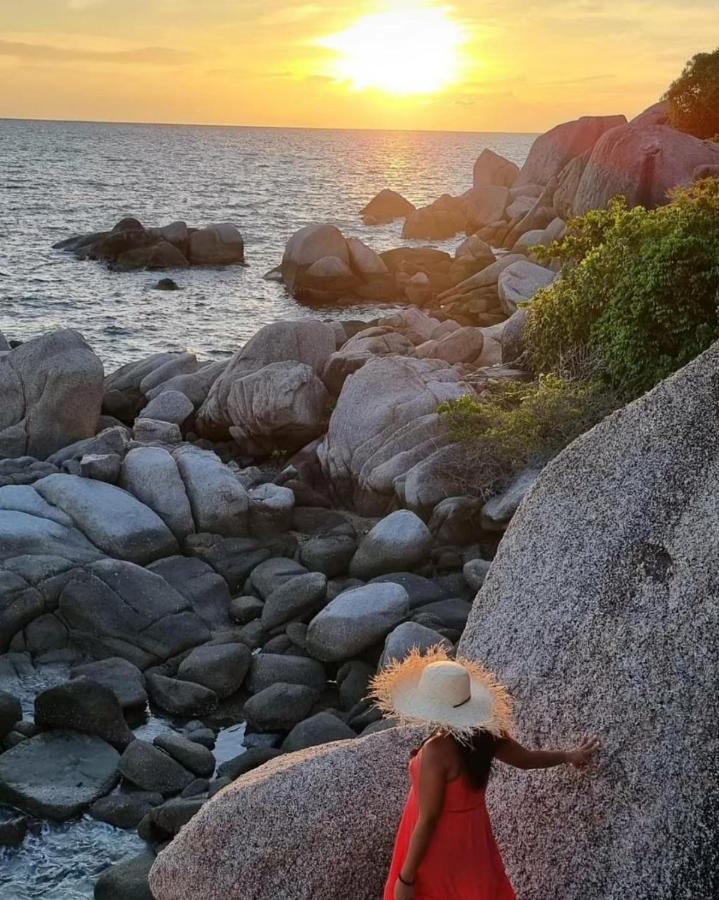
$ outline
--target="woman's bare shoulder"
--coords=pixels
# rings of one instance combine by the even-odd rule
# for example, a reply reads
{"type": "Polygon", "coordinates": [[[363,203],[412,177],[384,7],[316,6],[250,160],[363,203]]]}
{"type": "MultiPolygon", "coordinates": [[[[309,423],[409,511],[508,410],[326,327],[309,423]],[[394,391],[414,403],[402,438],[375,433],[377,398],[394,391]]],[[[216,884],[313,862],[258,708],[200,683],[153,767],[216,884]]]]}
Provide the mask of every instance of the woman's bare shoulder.
{"type": "Polygon", "coordinates": [[[446,767],[454,762],[456,757],[456,748],[453,739],[449,735],[438,733],[429,738],[422,747],[422,761],[429,765],[446,767]]]}

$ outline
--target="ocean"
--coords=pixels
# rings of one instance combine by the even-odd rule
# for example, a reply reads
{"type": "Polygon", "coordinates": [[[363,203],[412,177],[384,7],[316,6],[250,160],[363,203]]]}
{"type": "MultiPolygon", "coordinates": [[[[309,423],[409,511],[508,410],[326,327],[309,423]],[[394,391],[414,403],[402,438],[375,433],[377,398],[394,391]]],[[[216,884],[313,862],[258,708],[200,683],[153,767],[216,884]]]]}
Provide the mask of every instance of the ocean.
{"type": "MultiPolygon", "coordinates": [[[[357,213],[381,188],[390,187],[420,206],[445,193],[458,194],[471,187],[473,162],[486,146],[521,165],[535,134],[358,131],[85,123],[0,120],[0,332],[21,341],[55,328],[73,328],[81,331],[109,370],[155,351],[191,349],[203,358],[223,359],[235,351],[265,323],[319,313],[297,304],[280,285],[263,279],[264,274],[280,262],[286,240],[297,229],[312,222],[331,222],[380,251],[404,243],[401,239],[401,220],[383,227],[365,227],[357,213]],[[96,262],[78,262],[73,256],[52,249],[52,244],[72,234],[107,229],[129,214],[150,226],[183,219],[193,227],[226,220],[235,223],[245,235],[247,267],[184,270],[173,274],[183,290],[170,293],[151,290],[160,275],[150,272],[117,273],[96,262]]],[[[377,307],[323,311],[322,317],[373,317],[377,307]]],[[[436,245],[452,249],[459,239],[436,245]]]]}

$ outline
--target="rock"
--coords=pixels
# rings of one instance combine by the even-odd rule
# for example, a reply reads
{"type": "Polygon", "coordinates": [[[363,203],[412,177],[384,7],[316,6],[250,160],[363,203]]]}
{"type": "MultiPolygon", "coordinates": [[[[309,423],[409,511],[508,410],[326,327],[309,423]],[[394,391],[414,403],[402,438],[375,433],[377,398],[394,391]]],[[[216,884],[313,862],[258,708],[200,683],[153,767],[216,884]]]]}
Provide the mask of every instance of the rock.
{"type": "Polygon", "coordinates": [[[636,127],[644,127],[658,125],[669,125],[669,102],[665,100],[654,104],[630,120],[630,124],[636,127]]]}
{"type": "Polygon", "coordinates": [[[151,701],[160,708],[178,717],[188,717],[210,713],[217,707],[218,699],[217,695],[214,691],[199,684],[158,674],[149,674],[147,678],[147,688],[151,701]]]}
{"type": "Polygon", "coordinates": [[[12,749],[0,754],[0,801],[7,802],[35,816],[62,821],[75,815],[99,797],[109,792],[117,781],[119,754],[112,746],[98,737],[71,731],[56,730],[39,734],[22,742],[12,749]]]}
{"type": "Polygon", "coordinates": [[[414,622],[405,622],[400,624],[389,633],[385,641],[384,649],[377,668],[384,668],[394,661],[402,661],[415,648],[421,651],[440,645],[448,652],[452,651],[452,644],[438,632],[414,622]]]}
{"type": "Polygon", "coordinates": [[[215,759],[210,750],[201,745],[190,740],[175,732],[166,732],[154,737],[154,745],[167,753],[185,768],[196,775],[203,778],[211,776],[215,769],[215,759]]]}
{"type": "Polygon", "coordinates": [[[530,261],[526,260],[513,263],[501,272],[498,283],[498,291],[503,310],[509,317],[517,311],[517,304],[532,300],[536,292],[549,285],[554,281],[556,274],[550,270],[530,261]]]}
{"type": "Polygon", "coordinates": [[[292,620],[305,618],[319,611],[325,600],[327,585],[327,576],[318,572],[310,572],[289,579],[267,596],[261,615],[262,625],[268,632],[292,620]]]}
{"type": "Polygon", "coordinates": [[[452,237],[457,233],[466,229],[468,223],[465,199],[444,194],[431,204],[415,210],[407,215],[402,231],[402,239],[439,240],[444,240],[452,237]]]}
{"type": "Polygon", "coordinates": [[[171,756],[146,741],[136,739],[127,747],[119,761],[119,771],[122,776],[142,790],[168,795],[178,793],[188,786],[194,779],[193,774],[171,756]]]}
{"type": "Polygon", "coordinates": [[[226,265],[235,263],[244,264],[244,243],[243,238],[236,226],[230,223],[223,223],[210,225],[192,232],[189,239],[189,260],[192,265],[226,265]]]}
{"type": "Polygon", "coordinates": [[[178,390],[165,390],[154,398],[139,414],[139,418],[147,418],[180,425],[194,412],[194,406],[187,396],[178,390]]]}
{"type": "Polygon", "coordinates": [[[98,661],[76,665],[71,670],[72,678],[85,677],[111,690],[115,695],[122,709],[144,706],[148,700],[144,685],[144,677],[139,669],[134,665],[126,660],[119,657],[111,657],[98,661]]]}
{"type": "Polygon", "coordinates": [[[179,428],[176,424],[145,417],[136,419],[133,428],[133,435],[136,442],[149,444],[154,443],[164,444],[168,445],[179,444],[183,438],[179,428]]]}
{"type": "Polygon", "coordinates": [[[115,255],[114,261],[107,260],[114,271],[132,271],[140,269],[155,270],[172,268],[176,269],[187,268],[189,264],[187,258],[175,247],[167,241],[161,240],[149,245],[127,250],[115,255]]]}
{"type": "Polygon", "coordinates": [[[338,498],[364,515],[383,515],[397,505],[396,481],[426,456],[431,445],[434,449],[449,439],[436,411],[439,404],[471,392],[471,388],[462,382],[460,374],[443,361],[386,357],[371,359],[345,383],[332,413],[326,435],[317,448],[317,455],[324,478],[328,480],[338,498]]]}
{"type": "Polygon", "coordinates": [[[143,564],[178,551],[176,540],[163,521],[150,509],[125,491],[115,486],[71,475],[53,474],[35,483],[35,489],[42,498],[67,514],[95,546],[112,557],[143,564]]]}
{"type": "Polygon", "coordinates": [[[160,576],[134,564],[104,559],[71,573],[60,594],[58,608],[60,617],[67,627],[72,641],[90,657],[120,656],[141,668],[167,659],[210,638],[209,632],[203,622],[192,610],[189,603],[160,576]]]}
{"type": "Polygon", "coordinates": [[[300,546],[300,559],[303,565],[313,572],[321,572],[330,579],[347,571],[351,560],[357,548],[357,543],[354,530],[350,529],[351,533],[341,526],[338,529],[325,534],[319,534],[311,537],[300,546]]]}
{"type": "Polygon", "coordinates": [[[432,513],[428,526],[435,542],[443,544],[456,545],[463,545],[472,544],[476,540],[480,525],[481,501],[475,498],[460,496],[446,498],[436,505],[432,513]]]}
{"type": "Polygon", "coordinates": [[[347,711],[353,710],[356,705],[364,701],[369,691],[369,683],[376,671],[376,667],[360,660],[350,660],[339,667],[336,677],[340,708],[347,711]]]}
{"type": "Polygon", "coordinates": [[[28,818],[12,807],[6,806],[0,806],[0,848],[10,847],[15,848],[22,845],[26,837],[28,826],[28,818]]]}
{"type": "Polygon", "coordinates": [[[375,577],[371,583],[393,583],[401,585],[409,596],[410,609],[414,610],[426,604],[443,599],[446,595],[437,582],[417,574],[409,572],[396,572],[375,577]]]}
{"type": "Polygon", "coordinates": [[[179,286],[173,279],[168,277],[160,278],[152,288],[156,290],[171,291],[181,290],[179,286]]]}
{"type": "Polygon", "coordinates": [[[0,411],[0,456],[17,457],[27,455],[44,460],[59,449],[81,439],[92,437],[96,433],[102,398],[103,365],[78,332],[65,330],[52,332],[28,341],[0,357],[0,391],[3,401],[0,411]]]}
{"type": "Polygon", "coordinates": [[[307,648],[311,655],[326,662],[349,659],[384,638],[391,629],[407,616],[409,609],[409,598],[407,592],[400,585],[391,583],[375,583],[343,592],[334,599],[310,622],[307,634],[307,648]]]}
{"type": "Polygon", "coordinates": [[[196,530],[190,503],[184,483],[174,459],[167,449],[159,447],[137,447],[129,451],[122,462],[120,477],[120,485],[157,514],[180,542],[196,530]]]}
{"type": "Polygon", "coordinates": [[[719,466],[716,441],[716,374],[719,350],[716,344],[682,370],[575,442],[547,466],[505,535],[460,644],[460,651],[484,662],[510,686],[516,700],[518,737],[532,735],[548,746],[598,730],[602,743],[595,769],[579,781],[561,769],[547,779],[523,772],[501,779],[494,797],[494,822],[517,893],[531,900],[559,895],[597,898],[615,897],[707,897],[713,894],[715,817],[705,791],[715,772],[714,746],[705,736],[713,733],[716,719],[716,612],[712,586],[717,578],[717,539],[705,525],[715,514],[719,466]],[[574,824],[570,841],[551,824],[570,818],[574,824]],[[595,788],[602,790],[601,810],[597,808],[595,788]]]}
{"type": "Polygon", "coordinates": [[[389,270],[386,264],[378,254],[358,238],[351,237],[346,240],[350,261],[350,269],[363,280],[382,279],[389,275],[389,270]]]}
{"type": "Polygon", "coordinates": [[[546,185],[553,176],[557,176],[565,165],[572,159],[593,148],[602,135],[615,128],[626,124],[626,118],[621,115],[616,116],[584,116],[574,121],[561,124],[541,135],[535,140],[516,181],[517,186],[529,184],[546,185]]]}
{"type": "Polygon", "coordinates": [[[185,486],[197,531],[238,537],[247,533],[249,501],[245,490],[229,468],[222,463],[216,454],[186,444],[174,453],[174,459],[185,486]]]}
{"type": "Polygon", "coordinates": [[[122,860],[102,872],[95,885],[94,892],[94,900],[153,900],[153,896],[148,883],[148,877],[155,858],[153,852],[145,851],[137,856],[122,860]]]}
{"type": "Polygon", "coordinates": [[[118,699],[111,689],[85,676],[80,677],[44,690],[34,698],[35,724],[46,729],[68,729],[99,737],[122,751],[134,738],[126,723],[118,699]]]}
{"type": "Polygon", "coordinates": [[[231,619],[239,624],[245,624],[259,618],[261,615],[264,605],[262,600],[253,596],[242,596],[233,598],[230,603],[229,611],[231,619]]]}
{"type": "Polygon", "coordinates": [[[383,189],[360,211],[360,215],[366,224],[376,225],[387,223],[397,218],[405,217],[415,210],[415,206],[398,193],[389,189],[383,189]]]}
{"type": "MultiPolygon", "coordinates": [[[[481,356],[484,345],[484,334],[483,329],[467,326],[458,328],[435,342],[430,355],[435,358],[441,359],[450,364],[465,362],[469,363],[475,361],[481,356]]],[[[418,357],[423,357],[422,349],[426,343],[417,348],[418,357]]]]}
{"type": "Polygon", "coordinates": [[[701,140],[663,125],[645,126],[628,124],[605,135],[596,144],[583,172],[571,204],[572,215],[580,215],[592,209],[605,207],[611,198],[621,194],[625,196],[630,206],[640,204],[647,208],[654,208],[668,202],[668,193],[673,187],[691,185],[694,171],[700,165],[719,165],[719,145],[701,140]]]}
{"type": "Polygon", "coordinates": [[[329,257],[334,257],[347,264],[349,263],[349,252],[343,235],[335,226],[324,224],[305,226],[290,237],[285,248],[281,264],[282,277],[288,290],[293,293],[309,267],[318,260],[329,257]]]}
{"type": "Polygon", "coordinates": [[[250,672],[247,682],[248,689],[253,693],[258,693],[275,683],[279,682],[306,686],[311,688],[319,695],[326,687],[327,677],[323,665],[317,660],[296,656],[269,654],[264,652],[253,656],[250,672]]]}
{"type": "Polygon", "coordinates": [[[519,308],[508,319],[502,332],[501,347],[502,351],[502,355],[501,359],[502,363],[513,363],[522,357],[525,352],[524,331],[528,314],[528,310],[524,308],[519,308]]]}
{"type": "Polygon", "coordinates": [[[274,484],[266,483],[250,490],[248,494],[249,504],[249,521],[251,533],[260,538],[267,538],[290,530],[292,521],[292,513],[295,503],[295,497],[291,489],[274,484]]]}
{"type": "Polygon", "coordinates": [[[174,900],[178,896],[241,896],[250,900],[271,896],[304,900],[335,900],[339,897],[375,898],[381,895],[390,860],[395,830],[406,796],[406,766],[411,748],[419,742],[415,733],[399,734],[394,730],[362,740],[323,745],[275,760],[229,786],[198,813],[170,846],[159,855],[149,878],[156,900],[174,900]],[[251,816],[257,841],[243,840],[235,825],[251,816]],[[293,808],[301,794],[305,814],[288,828],[287,810],[293,808]],[[305,792],[308,783],[323,786],[310,796],[305,792]],[[372,809],[371,828],[363,811],[372,809]],[[273,835],[272,840],[258,839],[262,835],[273,835]]]}
{"type": "Polygon", "coordinates": [[[292,753],[322,744],[337,741],[352,739],[356,737],[355,732],[339,718],[328,711],[322,711],[296,724],[283,742],[281,748],[284,753],[292,753]]]}
{"type": "Polygon", "coordinates": [[[15,723],[22,719],[22,709],[19,700],[12,695],[5,691],[0,691],[0,741],[12,730],[15,723]]]}
{"type": "Polygon", "coordinates": [[[466,581],[473,592],[479,591],[483,584],[490,569],[491,563],[481,559],[473,559],[464,564],[463,569],[463,574],[466,581]]]}
{"type": "Polygon", "coordinates": [[[307,570],[303,566],[291,559],[284,557],[274,557],[261,563],[252,571],[251,580],[252,586],[259,594],[265,600],[284,583],[297,575],[306,574],[307,570]]]}
{"type": "Polygon", "coordinates": [[[159,831],[162,836],[171,836],[177,834],[180,830],[199,810],[205,802],[205,798],[195,797],[177,797],[169,800],[151,811],[149,815],[149,819],[153,827],[153,831],[159,831]]]}
{"type": "Polygon", "coordinates": [[[474,187],[466,196],[467,212],[469,223],[469,229],[475,230],[482,226],[503,218],[509,199],[509,191],[507,187],[486,184],[474,187]]]}
{"type": "Polygon", "coordinates": [[[485,530],[494,531],[501,531],[505,530],[514,514],[526,495],[533,486],[539,476],[541,469],[533,468],[518,474],[501,494],[488,500],[482,508],[482,526],[485,530]]]}
{"type": "Polygon", "coordinates": [[[348,376],[359,369],[372,357],[393,355],[402,356],[414,355],[414,345],[407,337],[389,328],[376,327],[367,329],[355,335],[330,357],[322,375],[324,383],[332,395],[337,396],[348,376]]]}
{"type": "Polygon", "coordinates": [[[511,188],[516,180],[519,173],[519,166],[488,148],[484,148],[474,164],[473,175],[473,183],[475,188],[484,185],[497,185],[511,188]]]}
{"type": "Polygon", "coordinates": [[[233,357],[213,384],[197,416],[197,426],[201,435],[215,439],[226,439],[232,420],[228,407],[228,400],[235,383],[276,362],[301,363],[309,366],[318,376],[336,347],[335,332],[330,324],[314,319],[306,318],[293,321],[280,321],[263,327],[233,357]]]}
{"type": "Polygon", "coordinates": [[[350,575],[365,580],[387,573],[411,569],[425,558],[431,546],[432,540],[430,531],[418,516],[408,510],[398,510],[381,520],[362,540],[350,564],[350,575]]]}
{"type": "Polygon", "coordinates": [[[194,682],[211,690],[221,699],[234,694],[242,685],[249,669],[252,657],[250,650],[243,644],[230,643],[218,645],[206,645],[195,648],[178,666],[178,677],[186,681],[194,682]]]}
{"type": "Polygon", "coordinates": [[[161,793],[141,790],[132,790],[130,791],[120,791],[98,799],[90,807],[88,811],[90,816],[118,828],[129,829],[136,828],[140,821],[154,807],[162,803],[163,798],[161,793]]]}
{"type": "Polygon", "coordinates": [[[259,731],[288,731],[308,715],[318,698],[318,693],[312,688],[303,685],[278,682],[271,685],[256,693],[244,705],[244,716],[251,727],[259,731]]]}

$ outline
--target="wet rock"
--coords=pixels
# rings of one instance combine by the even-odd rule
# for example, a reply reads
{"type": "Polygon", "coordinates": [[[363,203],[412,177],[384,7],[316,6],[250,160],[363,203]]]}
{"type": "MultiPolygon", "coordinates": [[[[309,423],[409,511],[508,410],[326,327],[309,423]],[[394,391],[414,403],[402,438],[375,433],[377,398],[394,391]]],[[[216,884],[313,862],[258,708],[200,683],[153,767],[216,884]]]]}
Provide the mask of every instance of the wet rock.
{"type": "Polygon", "coordinates": [[[0,755],[0,800],[11,804],[36,816],[62,821],[75,815],[99,797],[109,792],[117,781],[119,754],[111,745],[97,737],[70,731],[57,730],[43,733],[26,740],[0,755]]]}
{"type": "Polygon", "coordinates": [[[125,721],[119,701],[111,689],[85,676],[80,677],[44,690],[35,697],[34,708],[36,725],[46,729],[71,729],[86,734],[98,736],[120,750],[124,749],[134,738],[125,721]]]}
{"type": "Polygon", "coordinates": [[[330,742],[352,739],[356,737],[355,732],[339,718],[328,711],[322,711],[298,723],[290,732],[283,742],[281,748],[284,753],[296,752],[314,746],[330,742]]]}
{"type": "Polygon", "coordinates": [[[183,680],[197,683],[211,690],[221,699],[232,695],[242,686],[251,663],[251,652],[244,644],[229,643],[217,645],[206,645],[195,648],[178,666],[178,677],[183,680]]]}
{"type": "Polygon", "coordinates": [[[171,278],[167,277],[159,279],[153,287],[154,289],[158,290],[169,291],[173,291],[180,290],[179,285],[171,278]]]}
{"type": "Polygon", "coordinates": [[[148,881],[149,872],[154,861],[154,854],[148,850],[139,855],[122,861],[105,870],[97,880],[94,890],[94,900],[153,900],[153,895],[150,889],[148,881]]]}
{"type": "Polygon", "coordinates": [[[409,610],[409,598],[407,592],[400,585],[388,583],[384,584],[372,584],[346,591],[334,599],[310,622],[307,634],[307,647],[310,654],[320,660],[329,662],[349,659],[381,640],[396,625],[406,616],[409,610]]]}
{"type": "Polygon", "coordinates": [[[390,189],[382,189],[359,213],[366,225],[373,225],[384,224],[398,218],[404,218],[416,209],[414,205],[400,194],[390,189]]]}
{"type": "Polygon", "coordinates": [[[153,826],[164,835],[171,836],[177,834],[180,830],[201,808],[206,801],[202,798],[194,798],[176,797],[151,810],[148,817],[153,826]]]}
{"type": "Polygon", "coordinates": [[[192,265],[227,265],[235,263],[244,264],[244,243],[243,238],[236,226],[230,223],[222,223],[210,225],[192,232],[189,239],[189,260],[192,265]]]}
{"type": "Polygon", "coordinates": [[[193,774],[168,754],[151,744],[141,740],[135,740],[127,747],[119,761],[119,773],[133,784],[145,791],[158,792],[164,795],[179,793],[194,780],[193,774]]]}
{"type": "Polygon", "coordinates": [[[91,805],[88,811],[89,815],[98,820],[105,822],[118,828],[129,829],[136,828],[140,821],[154,807],[162,803],[163,797],[161,793],[157,792],[138,790],[124,790],[100,798],[91,805]]]}
{"type": "Polygon", "coordinates": [[[15,848],[21,846],[24,841],[28,827],[28,819],[20,813],[20,811],[12,807],[0,805],[0,848],[5,847],[15,848]]]}
{"type": "Polygon", "coordinates": [[[224,778],[234,780],[273,759],[280,755],[280,750],[269,748],[252,748],[235,757],[220,764],[218,768],[218,776],[224,778]]]}
{"type": "Polygon", "coordinates": [[[167,753],[189,771],[202,778],[211,777],[215,768],[215,759],[210,750],[198,743],[192,741],[175,732],[167,732],[156,736],[153,741],[154,745],[167,753]]]}
{"type": "Polygon", "coordinates": [[[12,729],[14,725],[22,719],[22,710],[19,700],[9,693],[5,691],[0,691],[0,739],[4,738],[12,729]]]}
{"type": "Polygon", "coordinates": [[[212,713],[217,706],[218,698],[215,692],[203,686],[198,684],[153,673],[147,676],[147,688],[151,701],[160,708],[178,717],[187,717],[212,713]]]}

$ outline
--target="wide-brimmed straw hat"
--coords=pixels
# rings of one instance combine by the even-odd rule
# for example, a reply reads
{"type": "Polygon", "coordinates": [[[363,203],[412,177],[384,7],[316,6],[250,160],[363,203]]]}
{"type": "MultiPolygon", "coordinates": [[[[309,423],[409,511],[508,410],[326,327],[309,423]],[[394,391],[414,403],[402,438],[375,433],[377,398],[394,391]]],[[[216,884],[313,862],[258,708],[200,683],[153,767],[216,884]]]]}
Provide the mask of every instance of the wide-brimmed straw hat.
{"type": "Polygon", "coordinates": [[[491,673],[473,661],[462,658],[451,659],[443,647],[437,646],[421,653],[415,647],[403,661],[394,662],[375,676],[370,685],[370,696],[385,715],[396,718],[403,724],[420,724],[451,732],[460,740],[469,738],[478,731],[484,731],[500,736],[510,732],[512,707],[510,698],[506,690],[491,673]]]}

